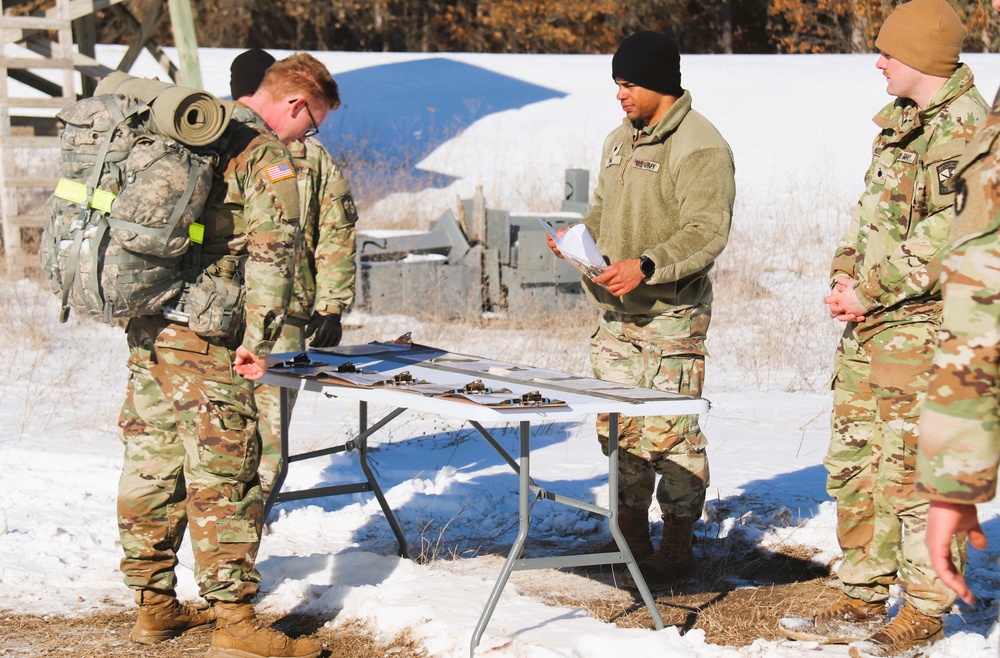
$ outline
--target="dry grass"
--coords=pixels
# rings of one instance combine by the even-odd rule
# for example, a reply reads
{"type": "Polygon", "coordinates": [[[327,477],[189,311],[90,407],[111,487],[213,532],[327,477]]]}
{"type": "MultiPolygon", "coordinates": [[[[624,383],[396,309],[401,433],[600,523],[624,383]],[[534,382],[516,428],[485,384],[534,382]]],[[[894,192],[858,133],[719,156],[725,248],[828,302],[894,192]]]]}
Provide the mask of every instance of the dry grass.
{"type": "MultiPolygon", "coordinates": [[[[754,549],[742,555],[731,554],[722,541],[700,538],[695,551],[701,558],[691,579],[670,589],[653,593],[665,626],[675,626],[682,634],[694,629],[703,630],[709,643],[727,646],[745,646],[757,639],[777,640],[783,637],[777,630],[777,620],[782,617],[810,614],[832,602],[839,591],[829,586],[830,574],[827,568],[812,561],[807,554],[773,553],[754,549]]],[[[653,628],[652,617],[636,592],[622,588],[617,584],[622,571],[603,567],[581,571],[579,576],[604,586],[551,587],[551,578],[537,578],[531,581],[517,581],[521,589],[545,602],[555,605],[581,608],[596,618],[624,628],[653,628]]]]}
{"type": "MultiPolygon", "coordinates": [[[[201,655],[209,646],[212,637],[208,630],[194,631],[176,639],[153,645],[140,645],[131,642],[128,637],[135,619],[135,611],[93,613],[84,617],[38,616],[0,613],[0,635],[3,639],[0,655],[40,657],[45,656],[71,656],[75,658],[186,658],[193,655],[201,655]]],[[[323,621],[310,617],[291,615],[278,619],[261,615],[273,627],[295,637],[308,637],[322,643],[325,649],[323,657],[380,658],[392,657],[407,658],[427,658],[426,650],[407,633],[391,638],[381,638],[375,625],[353,622],[334,628],[323,626],[323,621]]]]}
{"type": "MultiPolygon", "coordinates": [[[[780,617],[809,614],[833,602],[838,591],[830,586],[829,569],[810,560],[809,554],[773,553],[752,549],[742,554],[733,554],[724,541],[700,537],[695,550],[700,559],[692,578],[670,590],[654,592],[657,606],[666,626],[675,626],[682,634],[694,629],[703,630],[708,643],[725,646],[745,646],[760,638],[773,641],[782,638],[775,624],[780,617]]],[[[76,617],[0,614],[0,637],[4,638],[0,654],[35,656],[78,656],[82,658],[118,658],[140,656],[151,658],[181,658],[208,648],[210,633],[202,631],[148,647],[131,643],[127,638],[135,617],[134,610],[115,610],[76,617]]],[[[618,586],[621,571],[598,567],[584,570],[514,572],[511,579],[521,591],[549,605],[582,609],[595,618],[625,628],[653,628],[652,618],[636,592],[618,586]]],[[[428,658],[427,650],[409,632],[388,639],[381,636],[376,622],[353,621],[340,625],[328,625],[329,619],[296,614],[279,617],[260,615],[272,627],[295,637],[309,637],[323,644],[327,657],[346,656],[353,658],[428,658]]],[[[428,559],[458,560],[455,555],[430,555],[438,548],[428,546],[428,559]]]]}

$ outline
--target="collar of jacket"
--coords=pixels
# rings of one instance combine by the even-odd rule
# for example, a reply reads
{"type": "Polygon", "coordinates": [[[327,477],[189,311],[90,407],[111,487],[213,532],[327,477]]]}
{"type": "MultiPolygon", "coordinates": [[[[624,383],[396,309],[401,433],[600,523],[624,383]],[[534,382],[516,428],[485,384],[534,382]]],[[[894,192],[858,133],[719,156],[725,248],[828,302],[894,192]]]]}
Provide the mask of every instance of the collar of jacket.
{"type": "Polygon", "coordinates": [[[674,132],[688,113],[692,108],[692,101],[691,94],[688,90],[684,90],[682,95],[675,102],[664,116],[653,128],[646,137],[641,134],[642,126],[636,127],[627,117],[623,119],[623,125],[635,136],[639,130],[639,140],[645,143],[652,142],[662,142],[674,132]]]}
{"type": "Polygon", "coordinates": [[[961,64],[932,97],[926,107],[920,111],[912,100],[899,98],[884,107],[872,120],[882,129],[891,128],[899,134],[903,135],[929,122],[955,100],[972,88],[974,81],[972,70],[965,64],[961,64]]]}
{"type": "Polygon", "coordinates": [[[238,101],[233,101],[233,108],[232,119],[244,124],[252,126],[256,128],[260,131],[277,139],[276,134],[258,113],[248,106],[238,101]]]}

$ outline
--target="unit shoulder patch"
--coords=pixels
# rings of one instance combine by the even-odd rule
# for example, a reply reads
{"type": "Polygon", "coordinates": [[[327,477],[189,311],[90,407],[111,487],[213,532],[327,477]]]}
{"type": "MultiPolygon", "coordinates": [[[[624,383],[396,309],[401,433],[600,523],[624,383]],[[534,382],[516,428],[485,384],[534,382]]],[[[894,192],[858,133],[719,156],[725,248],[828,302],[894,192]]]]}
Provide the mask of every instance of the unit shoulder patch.
{"type": "Polygon", "coordinates": [[[958,164],[958,160],[951,160],[937,165],[937,173],[939,188],[941,194],[954,194],[957,188],[953,182],[953,176],[958,164]]]}

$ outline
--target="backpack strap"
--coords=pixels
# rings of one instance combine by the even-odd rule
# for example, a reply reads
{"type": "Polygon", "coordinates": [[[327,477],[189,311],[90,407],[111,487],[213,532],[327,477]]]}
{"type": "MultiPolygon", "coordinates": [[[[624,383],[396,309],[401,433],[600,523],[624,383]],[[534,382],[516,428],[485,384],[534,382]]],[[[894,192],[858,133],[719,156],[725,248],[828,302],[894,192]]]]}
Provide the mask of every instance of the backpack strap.
{"type": "MultiPolygon", "coordinates": [[[[101,99],[115,120],[114,128],[109,129],[94,160],[94,164],[90,179],[80,200],[79,189],[73,185],[69,186],[74,198],[68,199],[81,204],[77,218],[80,228],[74,237],[74,241],[67,254],[67,274],[62,280],[60,322],[66,322],[70,309],[68,301],[71,290],[76,282],[81,249],[86,226],[96,217],[106,218],[106,213],[100,211],[92,213],[91,208],[95,203],[96,192],[102,192],[98,187],[112,141],[120,126],[146,106],[139,104],[134,110],[125,115],[111,97],[105,97],[101,99]]],[[[106,220],[99,223],[95,242],[91,251],[91,256],[95,261],[92,266],[97,267],[96,260],[99,256],[99,246],[108,228],[106,220]]],[[[102,194],[97,204],[102,205],[108,200],[102,194]]],[[[109,210],[113,197],[108,204],[109,210]]]]}

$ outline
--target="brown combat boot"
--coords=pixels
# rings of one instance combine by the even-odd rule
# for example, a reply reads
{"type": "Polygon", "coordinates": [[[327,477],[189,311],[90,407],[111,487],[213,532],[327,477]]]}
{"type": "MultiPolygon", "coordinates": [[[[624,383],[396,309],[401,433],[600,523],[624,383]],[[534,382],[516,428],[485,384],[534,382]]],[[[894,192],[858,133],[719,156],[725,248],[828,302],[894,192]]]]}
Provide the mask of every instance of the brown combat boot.
{"type": "Polygon", "coordinates": [[[826,609],[811,617],[792,617],[779,619],[779,627],[784,634],[792,639],[818,642],[822,644],[845,644],[871,636],[888,623],[885,602],[868,602],[841,594],[840,598],[826,609]]]}
{"type": "MultiPolygon", "coordinates": [[[[648,510],[623,506],[619,506],[618,513],[618,525],[635,560],[640,561],[653,554],[653,546],[649,533],[648,510]]],[[[618,552],[619,548],[613,537],[609,541],[599,546],[596,552],[602,553],[607,552],[618,552]]]]}
{"type": "Polygon", "coordinates": [[[849,653],[852,658],[912,658],[923,655],[923,649],[944,637],[942,617],[926,615],[916,610],[907,603],[900,607],[896,617],[886,626],[867,639],[851,643],[849,653]]]}
{"type": "Polygon", "coordinates": [[[134,642],[144,644],[152,644],[179,636],[186,631],[207,626],[215,622],[215,612],[211,609],[202,609],[179,603],[174,595],[145,590],[137,590],[133,599],[139,606],[137,621],[130,635],[130,639],[134,642]]]}
{"type": "Polygon", "coordinates": [[[663,534],[657,551],[639,562],[638,566],[648,587],[663,587],[691,574],[694,567],[693,543],[695,519],[691,517],[677,517],[663,514],[663,534]]]}
{"type": "Polygon", "coordinates": [[[322,650],[321,645],[308,639],[293,639],[278,631],[264,627],[256,618],[252,605],[244,603],[233,603],[215,602],[214,607],[217,617],[217,624],[212,636],[211,646],[204,658],[318,658],[322,650]]]}

